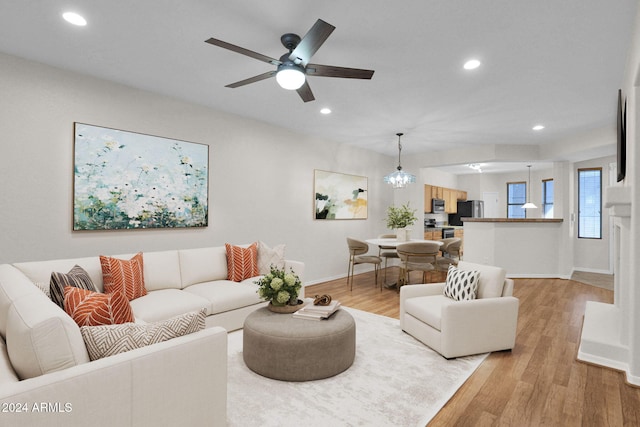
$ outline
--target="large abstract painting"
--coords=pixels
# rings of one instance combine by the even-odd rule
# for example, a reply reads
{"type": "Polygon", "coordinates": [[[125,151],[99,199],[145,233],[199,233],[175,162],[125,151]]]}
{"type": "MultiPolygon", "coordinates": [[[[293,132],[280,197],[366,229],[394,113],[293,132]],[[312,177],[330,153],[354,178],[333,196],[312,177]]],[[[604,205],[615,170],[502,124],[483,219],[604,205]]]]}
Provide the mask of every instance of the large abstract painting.
{"type": "Polygon", "coordinates": [[[208,175],[209,149],[208,145],[194,143],[79,123],[75,123],[74,168],[74,207],[73,230],[97,230],[202,227],[208,226],[208,175]]]}
{"type": "Polygon", "coordinates": [[[367,197],[367,177],[324,171],[315,169],[314,178],[315,206],[315,218],[321,220],[354,219],[366,219],[368,214],[367,197]]]}

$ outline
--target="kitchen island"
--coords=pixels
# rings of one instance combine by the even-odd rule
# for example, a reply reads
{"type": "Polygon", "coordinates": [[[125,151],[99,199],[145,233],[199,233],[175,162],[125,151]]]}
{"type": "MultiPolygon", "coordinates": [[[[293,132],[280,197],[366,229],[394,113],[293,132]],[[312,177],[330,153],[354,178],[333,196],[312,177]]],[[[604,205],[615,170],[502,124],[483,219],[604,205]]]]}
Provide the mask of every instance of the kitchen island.
{"type": "Polygon", "coordinates": [[[568,278],[570,271],[564,271],[564,259],[567,253],[566,243],[563,238],[563,219],[526,218],[522,219],[498,218],[463,218],[465,242],[464,260],[477,263],[499,266],[506,269],[509,277],[553,277],[568,278]]]}

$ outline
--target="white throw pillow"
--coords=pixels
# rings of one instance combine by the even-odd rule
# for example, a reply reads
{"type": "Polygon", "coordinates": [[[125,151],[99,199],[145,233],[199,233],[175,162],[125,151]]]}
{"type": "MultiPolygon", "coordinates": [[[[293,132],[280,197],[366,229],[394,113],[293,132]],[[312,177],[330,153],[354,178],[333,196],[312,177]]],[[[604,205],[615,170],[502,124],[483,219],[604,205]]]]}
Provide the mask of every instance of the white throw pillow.
{"type": "Polygon", "coordinates": [[[443,292],[443,295],[457,301],[476,299],[476,294],[478,285],[479,271],[461,270],[451,265],[450,265],[448,270],[446,282],[443,292]]]}
{"type": "Polygon", "coordinates": [[[273,248],[271,248],[260,240],[258,248],[258,269],[261,276],[270,273],[271,264],[280,269],[284,269],[285,265],[285,244],[278,245],[273,248]]]}
{"type": "Polygon", "coordinates": [[[84,326],[80,328],[90,359],[95,360],[168,340],[174,338],[196,332],[205,329],[206,309],[183,314],[163,321],[146,324],[129,323],[114,325],[84,326]]]}

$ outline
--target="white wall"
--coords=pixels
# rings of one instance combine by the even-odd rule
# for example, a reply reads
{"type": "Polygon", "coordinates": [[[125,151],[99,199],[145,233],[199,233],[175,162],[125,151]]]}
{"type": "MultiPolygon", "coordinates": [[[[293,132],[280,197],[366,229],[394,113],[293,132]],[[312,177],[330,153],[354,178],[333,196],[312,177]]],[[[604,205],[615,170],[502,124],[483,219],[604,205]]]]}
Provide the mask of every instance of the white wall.
{"type": "Polygon", "coordinates": [[[271,245],[287,243],[286,257],[306,262],[305,280],[311,282],[346,274],[347,261],[346,236],[361,238],[373,237],[385,231],[384,217],[387,206],[393,202],[394,192],[381,181],[394,161],[390,157],[290,132],[283,129],[166,97],[0,54],[0,130],[0,186],[1,190],[0,225],[0,263],[206,246],[262,240],[271,245]],[[209,227],[201,229],[179,229],[85,232],[72,232],[73,125],[75,121],[206,144],[210,145],[209,227]],[[313,169],[368,176],[369,215],[368,220],[314,221],[313,169]]]}

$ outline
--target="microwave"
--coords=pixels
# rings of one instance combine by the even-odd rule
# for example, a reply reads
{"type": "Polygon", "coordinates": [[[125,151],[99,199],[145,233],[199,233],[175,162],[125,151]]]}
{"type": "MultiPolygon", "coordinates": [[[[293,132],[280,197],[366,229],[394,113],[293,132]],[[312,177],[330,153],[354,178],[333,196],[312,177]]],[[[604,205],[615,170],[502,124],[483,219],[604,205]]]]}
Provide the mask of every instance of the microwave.
{"type": "Polygon", "coordinates": [[[435,213],[444,213],[445,211],[445,201],[442,199],[438,199],[434,198],[433,200],[432,198],[432,212],[435,213]]]}

